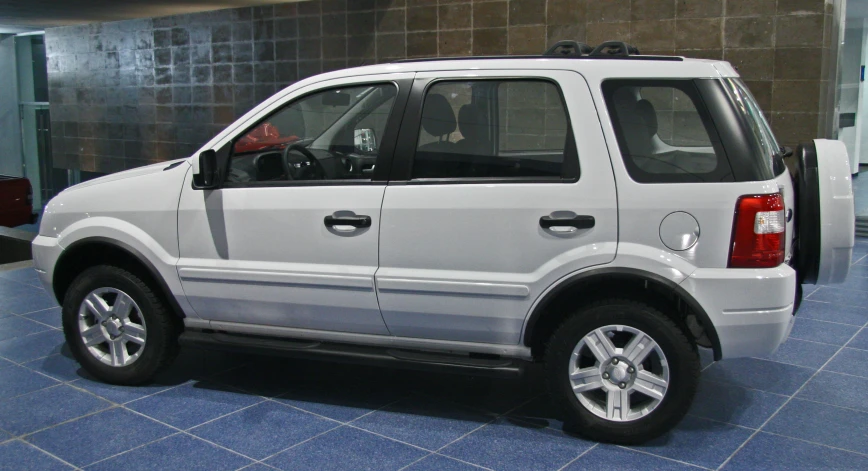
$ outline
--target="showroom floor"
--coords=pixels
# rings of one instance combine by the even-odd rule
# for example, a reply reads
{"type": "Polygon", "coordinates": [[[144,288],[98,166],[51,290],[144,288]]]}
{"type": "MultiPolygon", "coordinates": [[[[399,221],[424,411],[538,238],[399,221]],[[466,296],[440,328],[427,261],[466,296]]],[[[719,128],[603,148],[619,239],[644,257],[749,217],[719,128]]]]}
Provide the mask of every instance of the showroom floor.
{"type": "Polygon", "coordinates": [[[512,470],[603,469],[868,469],[868,312],[868,240],[859,240],[849,281],[840,287],[822,287],[810,293],[799,314],[790,339],[769,359],[741,359],[712,364],[703,351],[705,369],[694,407],[676,431],[643,446],[627,448],[597,444],[564,434],[547,410],[536,370],[523,380],[493,380],[184,350],[175,365],[154,384],[135,388],[110,386],[89,379],[70,358],[61,333],[59,308],[39,286],[32,268],[0,272],[0,469],[94,469],[309,470],[346,469],[469,470],[482,468],[512,470]]]}

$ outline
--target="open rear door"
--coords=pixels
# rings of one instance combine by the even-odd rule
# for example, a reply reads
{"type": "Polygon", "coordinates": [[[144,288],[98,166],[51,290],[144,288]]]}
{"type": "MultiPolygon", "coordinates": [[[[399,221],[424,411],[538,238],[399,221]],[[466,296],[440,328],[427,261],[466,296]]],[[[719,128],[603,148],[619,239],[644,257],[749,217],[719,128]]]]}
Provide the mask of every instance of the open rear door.
{"type": "Polygon", "coordinates": [[[815,284],[841,283],[845,280],[849,272],[855,235],[854,201],[847,150],[841,141],[818,139],[808,143],[801,144],[797,150],[798,173],[795,177],[797,192],[797,221],[798,241],[795,264],[800,283],[815,284]]]}

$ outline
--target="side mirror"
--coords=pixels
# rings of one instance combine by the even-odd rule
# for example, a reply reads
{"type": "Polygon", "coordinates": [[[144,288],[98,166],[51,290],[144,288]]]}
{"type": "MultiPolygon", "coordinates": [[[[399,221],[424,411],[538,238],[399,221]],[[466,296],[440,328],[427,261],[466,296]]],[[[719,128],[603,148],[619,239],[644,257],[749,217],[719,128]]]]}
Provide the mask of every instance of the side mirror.
{"type": "Polygon", "coordinates": [[[366,129],[358,129],[354,130],[354,143],[355,151],[364,154],[373,154],[378,151],[376,134],[374,130],[365,128],[366,129]]]}
{"type": "Polygon", "coordinates": [[[215,150],[206,150],[199,154],[199,173],[194,175],[194,188],[199,189],[211,189],[217,187],[217,158],[215,150]]]}

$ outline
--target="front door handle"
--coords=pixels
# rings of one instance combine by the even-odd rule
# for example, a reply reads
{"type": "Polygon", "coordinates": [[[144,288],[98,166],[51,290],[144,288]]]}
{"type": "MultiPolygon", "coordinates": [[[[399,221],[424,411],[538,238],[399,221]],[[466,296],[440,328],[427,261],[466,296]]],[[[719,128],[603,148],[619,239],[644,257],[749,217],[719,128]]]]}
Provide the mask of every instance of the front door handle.
{"type": "Polygon", "coordinates": [[[595,227],[595,219],[593,216],[585,215],[579,215],[571,218],[553,218],[550,216],[544,216],[540,218],[539,223],[540,226],[545,229],[549,229],[555,227],[571,227],[577,229],[589,229],[595,227]]]}
{"type": "Polygon", "coordinates": [[[331,228],[335,226],[351,226],[357,228],[366,228],[371,226],[372,222],[371,217],[365,215],[336,217],[332,215],[327,215],[324,219],[325,226],[331,228]]]}

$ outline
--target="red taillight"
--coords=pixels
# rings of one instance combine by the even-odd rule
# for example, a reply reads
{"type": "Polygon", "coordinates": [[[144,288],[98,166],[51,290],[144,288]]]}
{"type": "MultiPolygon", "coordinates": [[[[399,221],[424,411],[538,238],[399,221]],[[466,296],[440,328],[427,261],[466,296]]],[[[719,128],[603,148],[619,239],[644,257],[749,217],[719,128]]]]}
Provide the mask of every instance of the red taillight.
{"type": "Polygon", "coordinates": [[[732,268],[768,268],[775,267],[783,263],[785,254],[785,234],[786,230],[785,209],[783,198],[781,193],[765,195],[743,196],[739,198],[736,207],[731,249],[731,253],[728,266],[732,268]]]}

